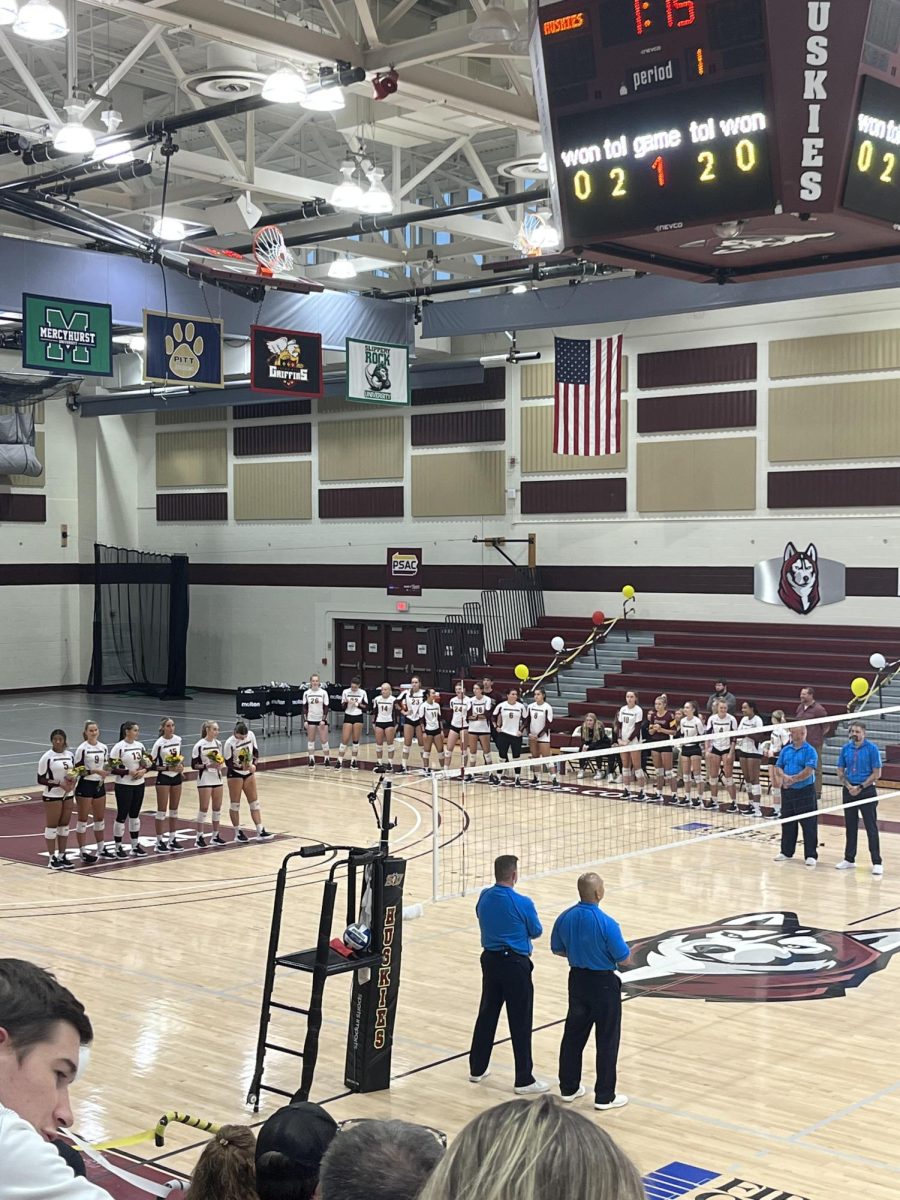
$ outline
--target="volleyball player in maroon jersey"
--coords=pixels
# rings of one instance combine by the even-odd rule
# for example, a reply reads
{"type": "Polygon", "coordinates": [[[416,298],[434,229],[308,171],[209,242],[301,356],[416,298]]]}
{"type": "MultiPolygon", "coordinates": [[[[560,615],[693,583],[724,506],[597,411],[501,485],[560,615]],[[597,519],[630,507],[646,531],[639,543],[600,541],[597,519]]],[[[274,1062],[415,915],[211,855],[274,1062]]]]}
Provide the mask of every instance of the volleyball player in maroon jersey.
{"type": "Polygon", "coordinates": [[[668,708],[667,697],[663,694],[656,698],[653,711],[649,714],[649,738],[651,745],[651,754],[655,776],[655,794],[649,798],[654,802],[672,803],[675,779],[673,748],[670,746],[656,750],[651,743],[670,740],[675,737],[675,720],[673,712],[668,708]]]}

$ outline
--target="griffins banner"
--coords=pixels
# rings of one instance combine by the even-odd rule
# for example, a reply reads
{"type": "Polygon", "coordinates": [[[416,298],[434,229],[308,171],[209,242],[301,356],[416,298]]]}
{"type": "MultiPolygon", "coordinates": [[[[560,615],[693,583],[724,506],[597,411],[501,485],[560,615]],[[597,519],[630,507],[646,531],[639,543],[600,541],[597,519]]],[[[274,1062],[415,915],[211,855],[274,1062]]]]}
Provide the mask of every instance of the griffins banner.
{"type": "Polygon", "coordinates": [[[251,362],[250,382],[252,390],[294,397],[320,397],[322,393],[322,335],[253,325],[250,330],[251,362]]]}
{"type": "Polygon", "coordinates": [[[347,400],[355,402],[407,406],[410,402],[409,373],[409,347],[404,345],[375,342],[346,338],[347,387],[347,400]]]}
{"type": "Polygon", "coordinates": [[[409,549],[405,548],[387,548],[387,595],[422,596],[422,548],[409,549]]]}

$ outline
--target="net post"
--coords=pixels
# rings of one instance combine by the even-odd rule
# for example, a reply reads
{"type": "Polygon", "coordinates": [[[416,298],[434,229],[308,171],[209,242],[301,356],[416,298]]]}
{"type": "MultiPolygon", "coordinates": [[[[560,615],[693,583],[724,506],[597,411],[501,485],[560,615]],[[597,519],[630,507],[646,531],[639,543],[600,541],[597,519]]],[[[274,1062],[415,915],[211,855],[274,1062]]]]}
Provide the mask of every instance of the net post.
{"type": "Polygon", "coordinates": [[[440,884],[440,848],[439,825],[439,808],[438,775],[431,775],[432,807],[432,900],[436,902],[439,898],[440,884]]]}

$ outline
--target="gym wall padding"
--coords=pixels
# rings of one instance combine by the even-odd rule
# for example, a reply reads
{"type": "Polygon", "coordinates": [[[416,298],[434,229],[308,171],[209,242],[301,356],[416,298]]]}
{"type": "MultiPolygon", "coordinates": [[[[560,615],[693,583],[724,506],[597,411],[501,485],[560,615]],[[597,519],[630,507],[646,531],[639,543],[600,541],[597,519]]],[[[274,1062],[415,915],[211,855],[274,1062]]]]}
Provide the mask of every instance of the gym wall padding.
{"type": "Polygon", "coordinates": [[[627,465],[628,402],[622,399],[622,448],[618,454],[600,457],[582,456],[564,456],[555,454],[553,450],[554,411],[552,403],[541,406],[531,405],[521,409],[522,474],[548,474],[625,472],[627,465]]]}
{"type": "Polygon", "coordinates": [[[491,516],[501,515],[506,512],[505,490],[505,455],[502,450],[470,451],[460,453],[415,455],[412,460],[412,516],[419,517],[491,516]]]}
{"type": "Polygon", "coordinates": [[[364,418],[322,423],[318,426],[318,452],[319,478],[323,481],[402,480],[404,471],[404,417],[380,414],[378,419],[364,418]]]}
{"type": "Polygon", "coordinates": [[[771,388],[769,392],[769,461],[775,463],[892,459],[900,458],[900,391],[895,380],[868,380],[790,388],[771,388]]]}
{"type": "Polygon", "coordinates": [[[226,486],[228,481],[228,462],[227,431],[223,428],[156,434],[156,486],[161,487],[204,486],[210,487],[226,486]]]}
{"type": "Polygon", "coordinates": [[[741,437],[642,443],[637,448],[637,507],[641,513],[703,513],[753,511],[756,506],[756,437],[741,437]]]}
{"type": "Polygon", "coordinates": [[[289,462],[253,463],[235,463],[233,478],[233,512],[235,521],[294,520],[309,520],[312,515],[311,460],[289,462]]]}
{"type": "Polygon", "coordinates": [[[814,337],[773,341],[769,346],[770,378],[779,379],[824,376],[900,369],[900,329],[887,329],[814,337]]]}

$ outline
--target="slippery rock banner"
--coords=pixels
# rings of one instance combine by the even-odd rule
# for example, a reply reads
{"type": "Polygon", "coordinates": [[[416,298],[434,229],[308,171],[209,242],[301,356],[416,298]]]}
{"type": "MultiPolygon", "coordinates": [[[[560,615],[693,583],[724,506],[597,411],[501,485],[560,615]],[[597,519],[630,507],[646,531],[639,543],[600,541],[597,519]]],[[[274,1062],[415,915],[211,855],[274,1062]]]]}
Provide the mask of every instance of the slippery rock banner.
{"type": "Polygon", "coordinates": [[[408,405],[410,401],[409,372],[409,349],[407,345],[384,343],[347,338],[346,343],[347,377],[347,399],[354,402],[393,405],[408,405]]]}

